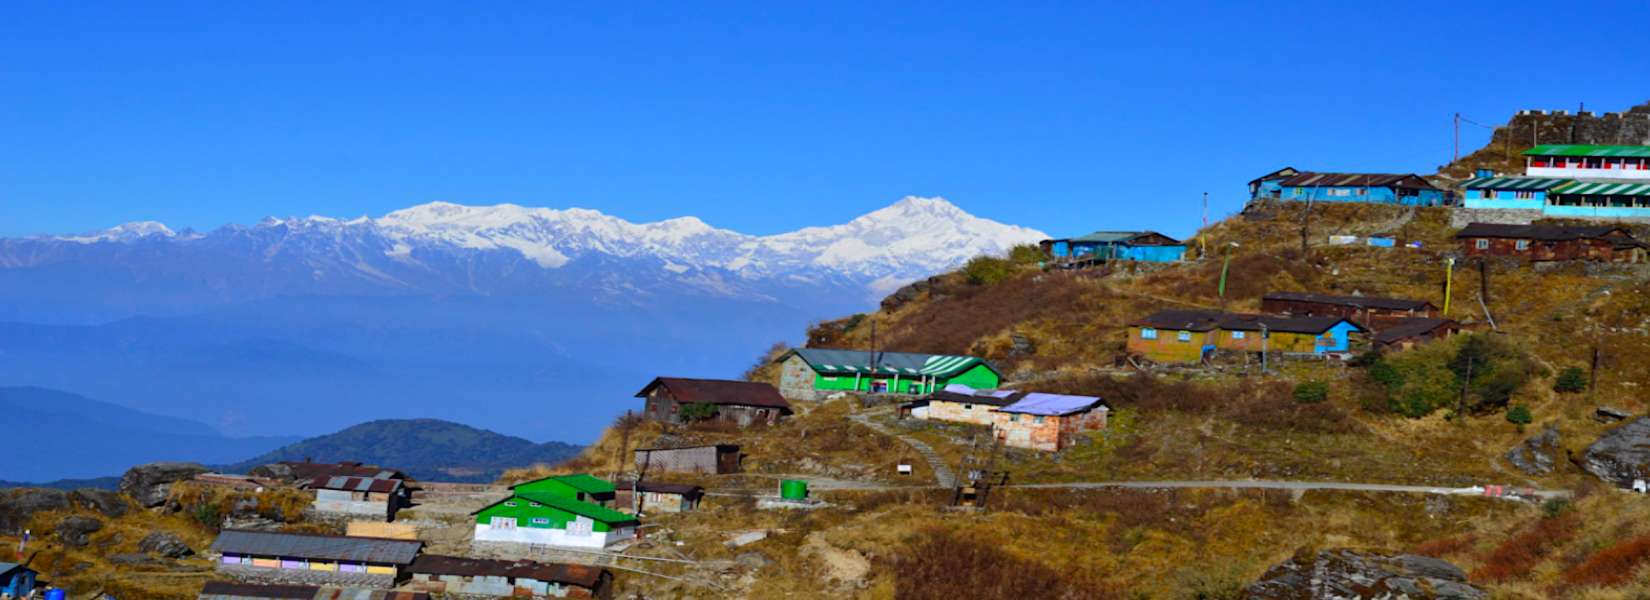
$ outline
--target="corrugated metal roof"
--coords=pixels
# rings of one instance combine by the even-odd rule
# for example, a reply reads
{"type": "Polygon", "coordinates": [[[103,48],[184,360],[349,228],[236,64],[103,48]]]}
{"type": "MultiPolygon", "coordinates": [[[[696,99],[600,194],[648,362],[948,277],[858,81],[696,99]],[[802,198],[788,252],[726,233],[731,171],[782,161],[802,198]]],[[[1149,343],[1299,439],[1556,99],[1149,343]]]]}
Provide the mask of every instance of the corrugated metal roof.
{"type": "Polygon", "coordinates": [[[1614,232],[1627,232],[1623,228],[1612,226],[1584,226],[1495,224],[1491,223],[1470,223],[1456,234],[1455,238],[1495,238],[1528,239],[1551,241],[1561,241],[1587,238],[1591,239],[1602,238],[1614,232]]]}
{"type": "Polygon", "coordinates": [[[1243,331],[1266,331],[1292,333],[1322,334],[1343,321],[1351,325],[1357,330],[1365,332],[1364,328],[1344,318],[1332,316],[1291,316],[1233,313],[1220,315],[1218,322],[1219,329],[1243,331]]]}
{"type": "Polygon", "coordinates": [[[1395,187],[1413,189],[1437,189],[1423,178],[1414,174],[1381,174],[1331,173],[1303,172],[1280,182],[1280,186],[1287,187],[1395,187]]]}
{"type": "Polygon", "coordinates": [[[645,397],[656,387],[663,386],[679,401],[685,402],[777,408],[789,411],[791,407],[775,387],[768,383],[728,380],[657,377],[634,396],[645,397]]]}
{"type": "Polygon", "coordinates": [[[1553,194],[1574,195],[1638,196],[1650,196],[1650,182],[1639,180],[1573,180],[1552,190],[1553,194]]]}
{"type": "Polygon", "coordinates": [[[1173,330],[1196,331],[1209,331],[1214,329],[1221,313],[1217,311],[1197,310],[1164,310],[1146,316],[1133,322],[1130,326],[1173,330]]]}
{"type": "Polygon", "coordinates": [[[615,489],[615,484],[586,473],[579,474],[555,475],[516,484],[510,487],[513,489],[537,482],[551,480],[559,482],[579,491],[589,494],[613,493],[615,489]]]}
{"type": "Polygon", "coordinates": [[[397,479],[386,479],[361,477],[327,476],[320,476],[311,480],[307,486],[314,489],[339,490],[357,492],[382,493],[394,493],[402,487],[404,481],[397,479]]]}
{"type": "Polygon", "coordinates": [[[407,568],[407,572],[438,575],[515,577],[557,582],[593,589],[600,581],[605,570],[596,566],[554,563],[543,563],[526,560],[513,561],[436,555],[422,555],[407,568]]]}
{"type": "Polygon", "coordinates": [[[1271,292],[1262,297],[1266,300],[1276,300],[1318,303],[1363,308],[1371,308],[1391,310],[1417,310],[1434,306],[1429,301],[1397,298],[1320,294],[1303,292],[1271,292]]]}
{"type": "Polygon", "coordinates": [[[516,491],[511,496],[477,510],[470,514],[476,514],[508,501],[519,499],[530,501],[612,525],[619,525],[638,522],[636,518],[632,515],[594,504],[564,497],[553,494],[530,491],[516,491]]]}
{"type": "Polygon", "coordinates": [[[248,554],[270,556],[281,556],[400,565],[410,564],[424,545],[418,541],[308,534],[298,534],[243,530],[224,530],[212,544],[211,550],[220,553],[248,554]]]}
{"type": "Polygon", "coordinates": [[[1462,189],[1479,189],[1525,191],[1547,190],[1564,184],[1573,180],[1562,178],[1523,177],[1509,176],[1496,176],[1494,177],[1480,177],[1469,180],[1462,184],[1462,189]]]}
{"type": "Polygon", "coordinates": [[[9,572],[22,566],[22,564],[10,562],[0,562],[0,575],[9,572]]]}
{"type": "Polygon", "coordinates": [[[989,363],[976,357],[894,352],[870,352],[866,351],[811,348],[799,348],[787,353],[781,360],[793,354],[800,356],[814,369],[822,373],[860,374],[898,374],[904,376],[931,376],[946,377],[960,373],[978,364],[983,364],[994,372],[999,372],[989,363]]]}
{"type": "Polygon", "coordinates": [[[200,600],[211,600],[253,598],[298,600],[313,600],[321,588],[317,586],[297,585],[279,585],[255,584],[226,581],[207,581],[199,595],[200,600]]]}
{"type": "Polygon", "coordinates": [[[1017,402],[1001,408],[999,412],[1051,416],[1060,416],[1092,410],[1110,410],[1103,403],[1101,398],[1093,397],[1032,392],[1027,394],[1017,402]]]}
{"type": "Polygon", "coordinates": [[[1596,157],[1650,157],[1650,146],[1598,145],[1574,144],[1548,144],[1535,146],[1522,154],[1530,156],[1573,156],[1596,157]]]}
{"type": "Polygon", "coordinates": [[[1110,243],[1140,242],[1151,238],[1162,237],[1163,241],[1152,245],[1174,245],[1182,243],[1173,238],[1154,231],[1146,230],[1142,231],[1098,231],[1066,240],[1070,242],[1110,243]]]}
{"type": "Polygon", "coordinates": [[[1392,343],[1410,337],[1427,333],[1442,327],[1456,328],[1456,322],[1450,319],[1432,318],[1417,318],[1401,319],[1384,325],[1374,338],[1378,343],[1392,343]]]}

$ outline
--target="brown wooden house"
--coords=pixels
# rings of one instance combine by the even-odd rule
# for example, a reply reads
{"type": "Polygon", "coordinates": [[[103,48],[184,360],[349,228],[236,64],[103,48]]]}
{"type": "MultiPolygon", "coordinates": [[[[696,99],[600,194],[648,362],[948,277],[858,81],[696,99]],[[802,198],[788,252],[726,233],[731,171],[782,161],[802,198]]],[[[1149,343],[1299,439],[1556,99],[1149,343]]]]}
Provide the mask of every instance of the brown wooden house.
{"type": "Polygon", "coordinates": [[[1579,260],[1603,262],[1645,262],[1647,245],[1635,239],[1626,228],[1614,226],[1516,225],[1471,223],[1454,236],[1460,241],[1463,254],[1469,257],[1483,257],[1492,256],[1521,258],[1530,262],[1579,260]]]}
{"type": "Polygon", "coordinates": [[[1384,326],[1374,337],[1374,346],[1381,350],[1403,350],[1428,341],[1446,338],[1459,332],[1461,326],[1453,320],[1440,318],[1411,318],[1387,322],[1384,326]]]}
{"type": "Polygon", "coordinates": [[[757,382],[660,377],[655,379],[634,396],[646,399],[642,416],[648,419],[672,423],[683,423],[688,421],[682,412],[687,405],[707,405],[714,408],[714,414],[708,418],[734,423],[742,427],[755,423],[771,424],[792,413],[790,405],[771,384],[757,382]]]}
{"type": "Polygon", "coordinates": [[[670,472],[714,474],[727,474],[740,472],[743,456],[740,451],[740,446],[735,444],[716,444],[710,445],[670,448],[642,448],[634,451],[635,468],[643,473],[670,472]]]}
{"type": "Polygon", "coordinates": [[[1366,327],[1376,323],[1397,319],[1434,317],[1439,309],[1429,301],[1395,298],[1348,295],[1335,295],[1300,292],[1271,292],[1262,297],[1261,312],[1297,316],[1332,316],[1345,318],[1366,327]]]}

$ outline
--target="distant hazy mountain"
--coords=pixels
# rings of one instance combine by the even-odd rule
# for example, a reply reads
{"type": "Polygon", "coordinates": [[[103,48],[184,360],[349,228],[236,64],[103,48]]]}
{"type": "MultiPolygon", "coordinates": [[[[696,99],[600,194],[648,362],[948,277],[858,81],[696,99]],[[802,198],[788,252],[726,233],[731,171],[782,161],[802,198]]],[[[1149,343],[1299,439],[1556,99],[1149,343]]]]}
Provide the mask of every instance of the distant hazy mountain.
{"type": "Polygon", "coordinates": [[[62,479],[116,476],[135,464],[164,460],[175,460],[210,463],[232,461],[292,442],[294,437],[227,438],[205,424],[178,418],[158,416],[64,392],[34,387],[0,387],[0,436],[5,448],[0,454],[0,479],[24,482],[48,482],[62,479]]]}
{"type": "Polygon", "coordinates": [[[233,472],[243,472],[260,465],[281,461],[299,461],[310,459],[319,462],[353,461],[400,469],[421,480],[438,481],[491,482],[507,468],[529,466],[537,463],[556,464],[577,455],[583,447],[556,442],[537,444],[527,440],[451,422],[431,419],[381,420],[360,424],[338,432],[297,442],[225,468],[233,472]]]}
{"type": "Polygon", "coordinates": [[[30,384],[110,398],[149,413],[191,418],[235,434],[319,434],[360,422],[393,417],[427,417],[459,421],[536,439],[591,441],[614,414],[639,405],[629,396],[654,375],[735,377],[771,342],[795,338],[808,322],[864,310],[897,285],[1041,238],[1042,233],[974,217],[942,199],[908,198],[843,224],[759,237],[716,228],[690,217],[640,225],[590,210],[424,204],[378,217],[347,220],[319,217],[276,219],[199,234],[145,221],[80,235],[0,239],[0,384],[30,384]]]}

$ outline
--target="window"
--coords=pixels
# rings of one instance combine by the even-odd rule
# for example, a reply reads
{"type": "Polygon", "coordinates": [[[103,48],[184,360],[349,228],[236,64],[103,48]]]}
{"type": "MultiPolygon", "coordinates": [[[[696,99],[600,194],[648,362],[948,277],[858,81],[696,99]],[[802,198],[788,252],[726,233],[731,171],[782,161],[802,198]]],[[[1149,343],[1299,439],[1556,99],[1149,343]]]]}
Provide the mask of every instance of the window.
{"type": "Polygon", "coordinates": [[[1489,248],[1489,239],[1477,239],[1475,242],[1475,248],[1480,250],[1484,250],[1489,248]]]}
{"type": "Polygon", "coordinates": [[[519,506],[518,502],[511,500],[512,501],[507,501],[503,504],[508,507],[515,507],[519,506]]]}
{"type": "Polygon", "coordinates": [[[1514,196],[1518,199],[1532,199],[1536,196],[1534,191],[1516,191],[1514,196]]]}
{"type": "Polygon", "coordinates": [[[1240,340],[1245,339],[1245,332],[1241,331],[1232,331],[1231,334],[1231,338],[1235,340],[1240,340]]]}
{"type": "Polygon", "coordinates": [[[518,523],[516,518],[499,516],[492,516],[489,521],[489,525],[494,528],[505,529],[515,529],[518,523]]]}
{"type": "Polygon", "coordinates": [[[1177,339],[1182,342],[1187,342],[1191,341],[1191,332],[1187,331],[1181,331],[1177,333],[1177,339]]]}
{"type": "Polygon", "coordinates": [[[971,404],[964,404],[962,408],[966,411],[972,411],[973,409],[973,405],[971,404]]]}
{"type": "Polygon", "coordinates": [[[1041,415],[1036,415],[1038,416],[1034,416],[1034,424],[1044,424],[1045,417],[1041,415]]]}
{"type": "Polygon", "coordinates": [[[1529,246],[1529,241],[1520,239],[1515,242],[1515,248],[1520,251],[1527,250],[1529,246]]]}
{"type": "Polygon", "coordinates": [[[531,501],[529,503],[530,507],[540,507],[541,505],[540,503],[531,501]]]}
{"type": "Polygon", "coordinates": [[[1357,191],[1357,195],[1362,196],[1367,196],[1369,192],[1368,188],[1359,188],[1357,191]]]}
{"type": "Polygon", "coordinates": [[[530,520],[533,525],[549,525],[550,522],[548,518],[539,517],[535,517],[530,520]]]}
{"type": "Polygon", "coordinates": [[[1328,195],[1332,197],[1347,197],[1351,195],[1351,190],[1343,188],[1333,188],[1328,191],[1328,195]]]}
{"type": "Polygon", "coordinates": [[[570,536],[586,537],[591,535],[593,531],[593,522],[589,517],[578,516],[574,521],[569,521],[566,525],[566,533],[570,536]]]}
{"type": "Polygon", "coordinates": [[[1010,414],[1009,418],[1011,422],[1018,422],[1019,420],[1020,415],[1018,414],[1010,414]]]}
{"type": "Polygon", "coordinates": [[[1149,327],[1142,327],[1140,334],[1142,339],[1149,340],[1153,340],[1157,339],[1157,330],[1149,327]]]}

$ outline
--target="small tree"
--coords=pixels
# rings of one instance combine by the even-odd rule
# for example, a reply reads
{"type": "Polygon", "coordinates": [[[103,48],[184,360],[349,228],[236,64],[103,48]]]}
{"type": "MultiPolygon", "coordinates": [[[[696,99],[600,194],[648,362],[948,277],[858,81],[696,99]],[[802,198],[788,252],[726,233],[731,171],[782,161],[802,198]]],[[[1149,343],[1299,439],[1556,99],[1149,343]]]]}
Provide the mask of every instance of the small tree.
{"type": "Polygon", "coordinates": [[[1521,431],[1524,426],[1533,422],[1533,417],[1528,407],[1522,403],[1514,406],[1508,410],[1505,416],[1506,420],[1518,426],[1521,431]]]}
{"type": "Polygon", "coordinates": [[[1588,384],[1585,371],[1579,367],[1567,367],[1560,372],[1553,386],[1553,391],[1561,393],[1578,393],[1584,391],[1588,384]]]}
{"type": "Polygon", "coordinates": [[[967,262],[963,269],[964,276],[971,285],[991,285],[1007,279],[1012,275],[1014,267],[1013,263],[1006,259],[988,256],[978,256],[967,262]]]}
{"type": "Polygon", "coordinates": [[[1293,397],[1295,401],[1299,403],[1310,404],[1320,403],[1328,399],[1329,389],[1327,383],[1320,381],[1308,381],[1297,384],[1293,391],[1293,397]]]}
{"type": "Polygon", "coordinates": [[[681,419],[687,422],[693,422],[707,420],[713,418],[719,414],[719,410],[716,405],[708,403],[689,403],[682,405],[680,411],[681,419]]]}

